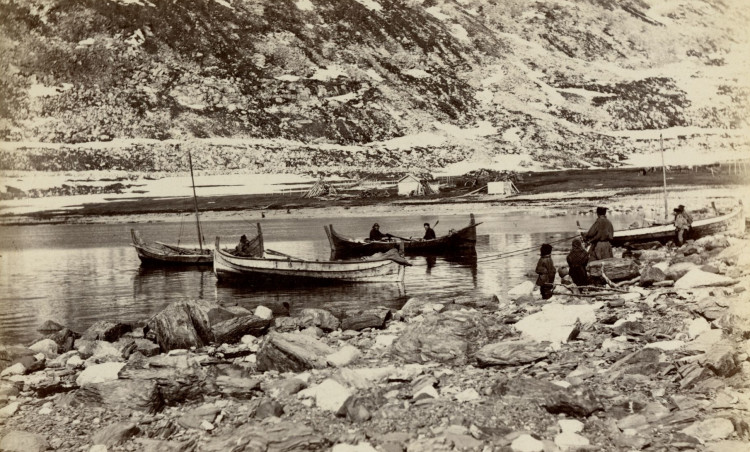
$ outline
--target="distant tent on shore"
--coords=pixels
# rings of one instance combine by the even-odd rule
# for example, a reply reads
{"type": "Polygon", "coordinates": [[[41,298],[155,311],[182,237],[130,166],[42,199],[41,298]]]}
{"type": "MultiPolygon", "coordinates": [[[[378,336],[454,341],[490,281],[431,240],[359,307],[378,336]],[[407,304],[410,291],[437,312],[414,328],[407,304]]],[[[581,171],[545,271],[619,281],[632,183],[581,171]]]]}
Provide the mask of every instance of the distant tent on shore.
{"type": "Polygon", "coordinates": [[[332,184],[325,182],[321,179],[316,182],[303,196],[303,198],[314,198],[328,196],[334,196],[338,194],[337,190],[332,184]]]}
{"type": "Polygon", "coordinates": [[[437,189],[430,185],[426,180],[418,178],[412,174],[408,174],[402,178],[397,183],[399,196],[421,196],[435,194],[437,193],[437,189]]]}
{"type": "Polygon", "coordinates": [[[489,182],[487,184],[487,194],[500,194],[509,196],[514,195],[519,193],[519,191],[512,181],[508,180],[503,181],[489,182]]]}

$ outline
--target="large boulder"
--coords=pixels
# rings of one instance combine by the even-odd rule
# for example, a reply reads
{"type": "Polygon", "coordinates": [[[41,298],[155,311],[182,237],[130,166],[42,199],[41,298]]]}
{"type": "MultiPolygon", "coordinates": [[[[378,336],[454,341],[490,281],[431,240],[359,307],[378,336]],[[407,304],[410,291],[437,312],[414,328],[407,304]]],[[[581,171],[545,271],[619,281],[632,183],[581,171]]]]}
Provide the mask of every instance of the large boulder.
{"type": "Polygon", "coordinates": [[[341,323],[341,330],[353,330],[358,331],[367,328],[383,329],[387,320],[391,318],[391,310],[384,308],[372,308],[364,310],[347,310],[341,323]]]}
{"type": "Polygon", "coordinates": [[[106,321],[98,321],[92,325],[81,335],[81,339],[88,340],[100,340],[110,342],[114,342],[116,341],[125,334],[132,331],[131,325],[118,322],[106,321]]]}
{"type": "Polygon", "coordinates": [[[323,309],[313,308],[307,308],[300,311],[298,316],[301,327],[318,327],[327,332],[333,331],[339,329],[341,321],[328,311],[323,309]]]}
{"type": "Polygon", "coordinates": [[[217,306],[206,301],[200,300],[191,300],[189,301],[180,301],[172,303],[149,320],[147,324],[148,335],[153,334],[162,351],[168,351],[174,349],[183,349],[193,347],[199,347],[207,345],[213,341],[213,334],[210,327],[209,312],[217,306]]]}
{"type": "Polygon", "coordinates": [[[587,270],[590,277],[597,278],[603,277],[603,273],[611,281],[629,280],[639,276],[639,272],[638,265],[632,259],[624,258],[610,258],[589,262],[587,266],[587,270]]]}
{"type": "Polygon", "coordinates": [[[147,380],[130,380],[120,379],[106,382],[90,384],[64,396],[60,399],[60,403],[76,408],[85,407],[99,407],[115,412],[119,410],[130,411],[130,410],[153,413],[160,411],[165,404],[156,382],[147,380]]]}
{"type": "Polygon", "coordinates": [[[270,325],[271,320],[258,317],[251,314],[231,318],[212,326],[211,328],[214,335],[214,340],[219,343],[236,343],[244,336],[249,334],[257,337],[265,333],[270,325]]]}
{"type": "Polygon", "coordinates": [[[666,277],[665,273],[658,267],[649,265],[645,267],[641,273],[639,285],[643,287],[648,287],[658,282],[664,281],[666,277]]]}
{"type": "Polygon", "coordinates": [[[265,339],[257,354],[257,368],[261,371],[276,370],[282,372],[299,372],[309,369],[327,367],[327,357],[336,351],[316,338],[300,333],[270,333],[265,339]]]}
{"type": "Polygon", "coordinates": [[[477,350],[483,344],[498,337],[510,334],[509,328],[503,325],[499,326],[492,320],[487,318],[486,314],[475,311],[461,310],[426,315],[424,320],[407,329],[402,335],[393,342],[391,353],[409,363],[420,363],[430,361],[436,361],[448,364],[464,365],[472,359],[477,350]]]}

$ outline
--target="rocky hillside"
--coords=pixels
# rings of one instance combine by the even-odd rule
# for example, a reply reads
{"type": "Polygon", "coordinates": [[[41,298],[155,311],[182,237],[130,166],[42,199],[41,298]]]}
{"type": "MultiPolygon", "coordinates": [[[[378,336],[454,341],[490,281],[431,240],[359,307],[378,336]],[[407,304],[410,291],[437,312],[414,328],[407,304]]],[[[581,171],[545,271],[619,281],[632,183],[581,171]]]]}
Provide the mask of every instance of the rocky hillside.
{"type": "MultiPolygon", "coordinates": [[[[552,166],[611,165],[636,145],[623,143],[630,131],[688,126],[698,138],[706,128],[741,129],[748,126],[748,24],[750,9],[742,0],[664,1],[650,0],[504,1],[466,0],[151,0],[4,0],[0,5],[0,139],[9,142],[41,142],[45,159],[58,151],[48,143],[71,144],[116,140],[283,139],[293,148],[315,156],[329,145],[367,145],[377,149],[396,150],[399,163],[413,146],[447,151],[457,158],[430,160],[428,170],[470,157],[480,148],[485,157],[500,154],[528,154],[531,159],[552,166]]],[[[28,161],[14,144],[12,159],[6,144],[2,151],[3,169],[23,169],[7,161],[28,161]]],[[[748,147],[747,139],[731,138],[730,146],[748,147]]],[[[267,145],[250,151],[272,158],[267,145]]]]}

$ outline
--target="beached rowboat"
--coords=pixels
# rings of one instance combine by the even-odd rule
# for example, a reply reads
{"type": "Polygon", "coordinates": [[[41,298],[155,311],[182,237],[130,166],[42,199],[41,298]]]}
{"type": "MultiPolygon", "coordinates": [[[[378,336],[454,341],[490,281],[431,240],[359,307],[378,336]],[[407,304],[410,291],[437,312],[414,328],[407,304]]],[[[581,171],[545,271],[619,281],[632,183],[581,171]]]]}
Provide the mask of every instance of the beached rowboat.
{"type": "MultiPolygon", "coordinates": [[[[695,240],[701,237],[721,233],[740,233],[745,230],[745,219],[742,205],[741,204],[729,213],[710,218],[697,220],[693,222],[690,230],[685,233],[684,238],[686,240],[691,239],[695,240]]],[[[654,241],[665,243],[676,238],[675,228],[674,224],[668,224],[648,227],[615,231],[612,246],[623,246],[628,243],[633,244],[654,241]]]]}
{"type": "Polygon", "coordinates": [[[214,272],[219,280],[237,280],[248,283],[275,283],[291,280],[312,283],[328,283],[403,282],[405,273],[404,268],[408,263],[394,250],[368,260],[316,261],[293,258],[247,257],[235,256],[220,248],[220,241],[217,236],[214,254],[214,272]]]}
{"type": "Polygon", "coordinates": [[[363,256],[385,251],[398,247],[402,243],[406,254],[416,255],[431,254],[442,254],[454,252],[463,249],[474,249],[476,242],[476,228],[480,223],[476,223],[474,215],[470,213],[470,221],[469,225],[461,229],[431,240],[394,240],[370,241],[348,238],[336,232],[332,225],[324,226],[332,252],[336,256],[363,256]]]}

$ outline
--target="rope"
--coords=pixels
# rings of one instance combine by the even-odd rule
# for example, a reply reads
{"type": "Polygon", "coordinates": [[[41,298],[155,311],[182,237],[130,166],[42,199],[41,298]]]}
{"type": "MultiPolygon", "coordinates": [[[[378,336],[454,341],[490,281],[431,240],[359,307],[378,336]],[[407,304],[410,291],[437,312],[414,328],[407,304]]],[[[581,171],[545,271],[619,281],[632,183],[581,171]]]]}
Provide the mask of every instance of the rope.
{"type": "MultiPolygon", "coordinates": [[[[497,253],[487,255],[477,258],[477,263],[489,262],[511,257],[527,254],[534,251],[538,251],[539,245],[505,252],[497,253]]],[[[545,243],[554,244],[564,242],[580,236],[578,235],[563,238],[553,241],[547,242],[545,243]]],[[[427,263],[413,263],[412,266],[427,266],[427,263]]]]}

